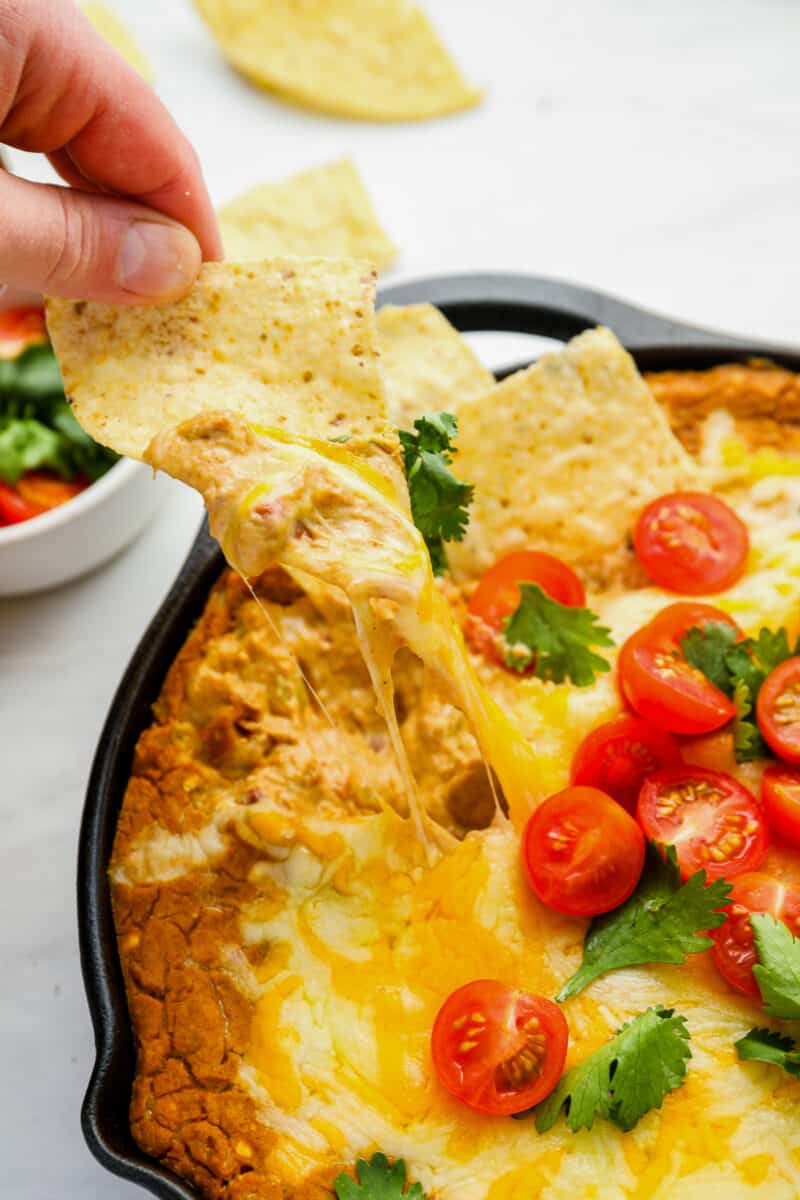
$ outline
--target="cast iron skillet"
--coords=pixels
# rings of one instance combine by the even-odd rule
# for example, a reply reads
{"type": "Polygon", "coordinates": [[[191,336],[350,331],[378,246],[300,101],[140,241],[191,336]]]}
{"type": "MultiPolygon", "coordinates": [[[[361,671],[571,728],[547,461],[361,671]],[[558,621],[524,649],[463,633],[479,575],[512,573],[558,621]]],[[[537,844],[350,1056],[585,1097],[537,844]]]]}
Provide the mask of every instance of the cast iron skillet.
{"type": "MultiPolygon", "coordinates": [[[[203,525],[172,588],[135,651],[113,701],[97,749],[87,793],[80,838],[78,869],[78,914],[83,975],[95,1031],[97,1058],[82,1110],[82,1128],[92,1154],[112,1172],[133,1181],[164,1200],[197,1200],[198,1192],[137,1149],[131,1134],[128,1111],[134,1074],[135,1057],[113,924],[107,870],[117,819],[131,767],[136,740],[151,720],[151,709],[169,667],[203,609],[210,589],[224,565],[221,552],[203,525]]],[[[487,274],[435,278],[389,288],[380,295],[380,303],[406,304],[427,301],[439,307],[459,330],[509,331],[548,336],[565,340],[596,324],[608,325],[633,354],[642,370],[698,368],[765,355],[794,371],[800,371],[800,352],[776,347],[746,345],[728,336],[682,324],[634,307],[606,295],[553,280],[521,275],[487,274]]]]}

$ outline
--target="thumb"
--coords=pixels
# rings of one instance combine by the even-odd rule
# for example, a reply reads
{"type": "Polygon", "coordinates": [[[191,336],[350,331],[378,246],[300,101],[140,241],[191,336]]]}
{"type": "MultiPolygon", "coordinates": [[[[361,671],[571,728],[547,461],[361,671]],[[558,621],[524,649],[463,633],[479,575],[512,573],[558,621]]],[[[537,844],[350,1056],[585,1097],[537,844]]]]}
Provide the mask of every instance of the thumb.
{"type": "Polygon", "coordinates": [[[0,171],[0,282],[63,297],[130,305],[166,302],[179,298],[193,286],[203,258],[198,241],[189,230],[160,213],[132,202],[56,186],[34,184],[0,171]]]}

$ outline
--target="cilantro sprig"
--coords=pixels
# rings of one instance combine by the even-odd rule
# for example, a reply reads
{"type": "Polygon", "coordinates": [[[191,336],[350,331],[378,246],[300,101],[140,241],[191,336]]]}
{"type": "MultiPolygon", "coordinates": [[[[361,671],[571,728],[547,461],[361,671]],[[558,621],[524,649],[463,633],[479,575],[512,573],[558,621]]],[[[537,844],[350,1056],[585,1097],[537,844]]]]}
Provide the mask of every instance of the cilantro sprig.
{"type": "Polygon", "coordinates": [[[769,751],[752,716],[760,689],[770,672],[787,659],[800,653],[800,638],[792,647],[785,628],[773,630],[763,627],[756,638],[748,638],[737,642],[737,629],[724,622],[709,622],[703,626],[690,628],[681,640],[681,646],[687,662],[700,671],[716,686],[735,701],[736,711],[734,726],[734,748],[737,761],[742,762],[768,757],[769,751]]]}
{"type": "Polygon", "coordinates": [[[423,535],[430,554],[434,571],[438,576],[446,570],[447,563],[444,542],[463,540],[469,519],[468,508],[473,496],[473,487],[458,480],[450,469],[455,448],[453,441],[457,434],[457,419],[449,413],[438,412],[415,419],[413,433],[399,431],[414,523],[423,535]]]}
{"type": "Polygon", "coordinates": [[[800,938],[795,938],[785,924],[766,913],[753,913],[750,917],[758,961],[753,967],[753,973],[762,996],[766,1012],[775,1017],[788,1020],[800,1020],[800,938]]]}
{"type": "Polygon", "coordinates": [[[725,913],[718,911],[727,901],[731,888],[722,878],[707,885],[705,870],[697,871],[682,885],[674,847],[667,847],[664,858],[655,845],[650,843],[641,880],[631,897],[619,908],[594,920],[585,939],[582,965],[561,989],[556,999],[561,1002],[577,994],[602,974],[626,967],[651,963],[683,963],[688,955],[700,952],[712,946],[712,940],[704,933],[721,925],[727,918],[725,913]]]}
{"type": "Polygon", "coordinates": [[[343,1172],[334,1181],[333,1186],[338,1200],[426,1200],[420,1183],[415,1183],[406,1188],[406,1164],[401,1158],[390,1165],[386,1155],[376,1152],[368,1163],[365,1159],[359,1159],[356,1166],[357,1182],[343,1172]]]}
{"type": "Polygon", "coordinates": [[[630,1131],[646,1113],[655,1108],[660,1108],[665,1096],[683,1083],[691,1055],[686,1018],[660,1006],[639,1014],[621,1028],[611,1040],[564,1075],[554,1091],[534,1110],[537,1132],[544,1133],[554,1125],[563,1108],[568,1126],[574,1133],[583,1128],[591,1129],[596,1117],[611,1121],[624,1131],[630,1131]]]}
{"type": "Polygon", "coordinates": [[[535,674],[540,678],[560,683],[567,679],[581,687],[593,685],[597,674],[611,670],[607,660],[593,651],[592,647],[614,646],[609,629],[599,624],[597,616],[587,608],[563,605],[549,597],[538,584],[520,583],[521,602],[515,612],[507,619],[503,635],[505,643],[505,662],[511,669],[522,672],[535,660],[535,674]]]}
{"type": "Polygon", "coordinates": [[[792,1038],[784,1036],[764,1028],[754,1028],[734,1044],[739,1058],[743,1061],[758,1061],[772,1064],[781,1067],[791,1075],[800,1077],[800,1055],[792,1038]]]}

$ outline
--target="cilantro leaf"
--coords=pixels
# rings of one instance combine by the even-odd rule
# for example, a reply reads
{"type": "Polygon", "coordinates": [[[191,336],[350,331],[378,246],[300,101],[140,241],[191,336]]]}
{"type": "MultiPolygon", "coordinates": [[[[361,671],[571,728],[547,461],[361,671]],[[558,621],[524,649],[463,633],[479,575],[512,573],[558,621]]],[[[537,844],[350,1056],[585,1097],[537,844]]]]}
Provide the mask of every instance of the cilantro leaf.
{"type": "Polygon", "coordinates": [[[753,913],[750,917],[759,962],[754,965],[753,971],[768,1014],[783,1019],[800,1019],[800,939],[794,937],[786,925],[768,913],[753,913]]]}
{"type": "Polygon", "coordinates": [[[790,647],[787,631],[782,627],[774,632],[762,626],[756,639],[748,639],[744,645],[749,645],[753,656],[764,677],[787,659],[797,653],[797,646],[790,647]]]}
{"type": "Polygon", "coordinates": [[[513,615],[506,620],[504,631],[506,665],[515,670],[522,672],[535,660],[535,672],[538,677],[560,683],[567,677],[578,686],[591,686],[595,681],[596,674],[610,670],[607,660],[593,652],[591,646],[614,646],[608,628],[598,624],[598,617],[588,609],[563,605],[552,599],[536,584],[520,583],[521,602],[513,615]]]}
{"type": "Polygon", "coordinates": [[[406,1179],[406,1168],[404,1160],[397,1160],[390,1166],[387,1157],[381,1153],[375,1153],[369,1162],[363,1159],[358,1160],[356,1169],[358,1184],[349,1176],[343,1173],[334,1180],[333,1186],[338,1200],[400,1200],[404,1196],[408,1200],[427,1200],[420,1184],[416,1182],[405,1191],[406,1179]]]}
{"type": "Polygon", "coordinates": [[[749,762],[768,757],[770,752],[755,721],[748,719],[753,709],[753,704],[750,689],[743,679],[739,678],[734,685],[733,698],[736,710],[733,726],[735,758],[737,762],[749,762]]]}
{"type": "Polygon", "coordinates": [[[738,635],[735,627],[724,622],[712,621],[702,626],[690,628],[680,640],[680,645],[687,662],[702,673],[723,692],[730,695],[731,675],[726,658],[738,635]]]}
{"type": "Polygon", "coordinates": [[[686,1018],[662,1007],[656,1007],[639,1014],[621,1028],[609,1042],[566,1073],[550,1096],[536,1108],[536,1129],[542,1134],[554,1125],[561,1111],[565,1109],[567,1125],[574,1133],[583,1128],[591,1129],[596,1116],[610,1120],[624,1131],[630,1131],[649,1110],[661,1107],[664,1097],[683,1083],[691,1054],[686,1018]]]}
{"type": "Polygon", "coordinates": [[[594,920],[585,938],[583,964],[561,989],[556,999],[561,1002],[577,994],[602,974],[625,967],[651,963],[683,963],[687,955],[700,952],[710,947],[713,941],[704,933],[725,923],[726,915],[718,910],[726,903],[731,887],[721,878],[707,885],[705,870],[694,873],[682,886],[674,847],[667,847],[665,859],[652,842],[648,847],[645,869],[634,893],[621,907],[594,920]]]}
{"type": "Polygon", "coordinates": [[[469,519],[467,508],[473,497],[473,487],[458,480],[450,469],[454,449],[453,440],[457,432],[457,419],[449,413],[441,412],[421,417],[414,421],[414,433],[399,431],[414,523],[423,535],[429,550],[434,571],[438,576],[446,569],[445,541],[462,541],[469,519]]]}
{"type": "Polygon", "coordinates": [[[757,637],[736,641],[736,629],[723,622],[710,622],[702,627],[691,627],[681,639],[681,646],[687,662],[700,671],[716,686],[735,701],[737,713],[734,723],[734,749],[737,762],[752,761],[769,756],[770,752],[755,722],[749,718],[755,707],[759,691],[769,673],[788,658],[800,652],[800,639],[792,648],[785,627],[774,631],[762,626],[757,637]]]}
{"type": "Polygon", "coordinates": [[[754,1028],[733,1044],[741,1061],[759,1061],[773,1064],[781,1067],[791,1075],[800,1076],[800,1054],[796,1050],[794,1040],[764,1028],[754,1028]]]}

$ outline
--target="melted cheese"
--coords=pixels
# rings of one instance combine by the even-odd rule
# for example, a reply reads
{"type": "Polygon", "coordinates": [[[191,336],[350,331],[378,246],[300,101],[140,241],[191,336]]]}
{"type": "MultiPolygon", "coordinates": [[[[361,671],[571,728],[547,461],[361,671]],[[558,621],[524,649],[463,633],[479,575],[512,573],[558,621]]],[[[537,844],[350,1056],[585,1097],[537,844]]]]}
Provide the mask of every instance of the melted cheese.
{"type": "MultiPolygon", "coordinates": [[[[788,1200],[797,1195],[800,1166],[799,1084],[763,1064],[737,1062],[732,1043],[755,1021],[752,1004],[729,991],[704,955],[683,966],[639,968],[609,974],[564,1006],[571,1033],[569,1065],[601,1045],[618,1025],[652,1004],[672,1004],[689,1019],[693,1055],[686,1083],[625,1135],[607,1121],[574,1136],[561,1120],[543,1137],[529,1123],[472,1114],[441,1090],[430,1063],[429,1034],[438,1007],[455,986],[486,975],[551,996],[579,964],[585,926],[540,906],[521,881],[517,832],[502,821],[429,860],[413,825],[391,812],[328,823],[316,816],[279,821],[264,798],[241,819],[270,855],[254,869],[253,881],[266,898],[251,905],[242,923],[244,941],[269,948],[247,984],[257,1003],[253,1031],[240,1079],[278,1135],[274,1153],[276,1171],[297,1182],[321,1165],[348,1161],[375,1148],[403,1158],[429,1193],[445,1200],[656,1200],[723,1195],[729,1200],[788,1200]]],[[[353,602],[361,642],[390,730],[394,722],[390,668],[398,646],[407,645],[448,681],[453,698],[468,712],[518,821],[539,796],[565,785],[574,748],[590,729],[620,711],[613,672],[586,690],[517,678],[487,663],[476,674],[431,573],[424,545],[395,489],[347,449],[260,432],[263,453],[248,462],[236,486],[211,500],[211,514],[230,560],[251,576],[263,568],[264,540],[295,488],[304,493],[309,478],[358,500],[332,525],[311,506],[296,521],[278,556],[288,568],[340,586],[353,602]]],[[[787,474],[734,485],[728,496],[750,527],[752,547],[747,575],[725,594],[707,599],[732,613],[749,634],[763,624],[797,626],[796,598],[800,567],[800,480],[787,474]]],[[[676,597],[650,587],[591,596],[589,603],[620,642],[676,597]]],[[[774,851],[766,869],[782,869],[774,851]]]]}
{"type": "Polygon", "coordinates": [[[230,496],[211,510],[213,531],[218,532],[228,561],[246,577],[256,574],[273,561],[342,589],[352,603],[357,633],[406,786],[410,807],[419,833],[427,825],[395,717],[391,671],[394,655],[401,644],[410,648],[429,669],[446,679],[453,702],[467,714],[483,754],[500,781],[513,820],[521,825],[542,793],[538,759],[532,747],[478,679],[447,604],[436,585],[425,543],[394,487],[375,468],[341,446],[253,426],[263,443],[258,484],[247,487],[230,508],[230,496]],[[302,514],[303,532],[282,542],[278,549],[271,541],[266,558],[259,535],[283,503],[282,498],[304,470],[316,473],[318,487],[338,487],[355,501],[349,518],[330,523],[312,507],[302,514]]]}
{"type": "MultiPolygon", "coordinates": [[[[798,1173],[800,1130],[794,1114],[800,1086],[759,1065],[737,1063],[731,1044],[752,1021],[751,1005],[728,991],[704,956],[685,967],[626,970],[610,975],[564,1006],[572,1034],[569,1064],[597,1048],[620,1023],[651,1004],[673,1002],[690,1020],[693,1056],[687,1082],[627,1135],[600,1120],[591,1133],[572,1134],[562,1121],[541,1137],[530,1123],[482,1116],[465,1110],[439,1086],[430,1062],[429,1033],[438,1007],[453,989],[474,978],[492,977],[550,995],[579,964],[584,924],[538,906],[520,877],[517,838],[509,825],[469,835],[457,849],[429,866],[408,824],[391,812],[335,823],[346,847],[336,859],[318,859],[299,843],[286,861],[262,869],[287,899],[264,921],[254,912],[244,923],[246,941],[268,943],[272,950],[257,974],[258,999],[253,1036],[241,1080],[282,1137],[275,1153],[279,1169],[297,1180],[325,1160],[351,1160],[374,1146],[405,1158],[431,1195],[468,1200],[566,1200],[598,1195],[608,1200],[670,1200],[686,1186],[697,1196],[790,1197],[798,1173]]],[[[325,832],[325,822],[313,821],[318,836],[325,832]]]]}

